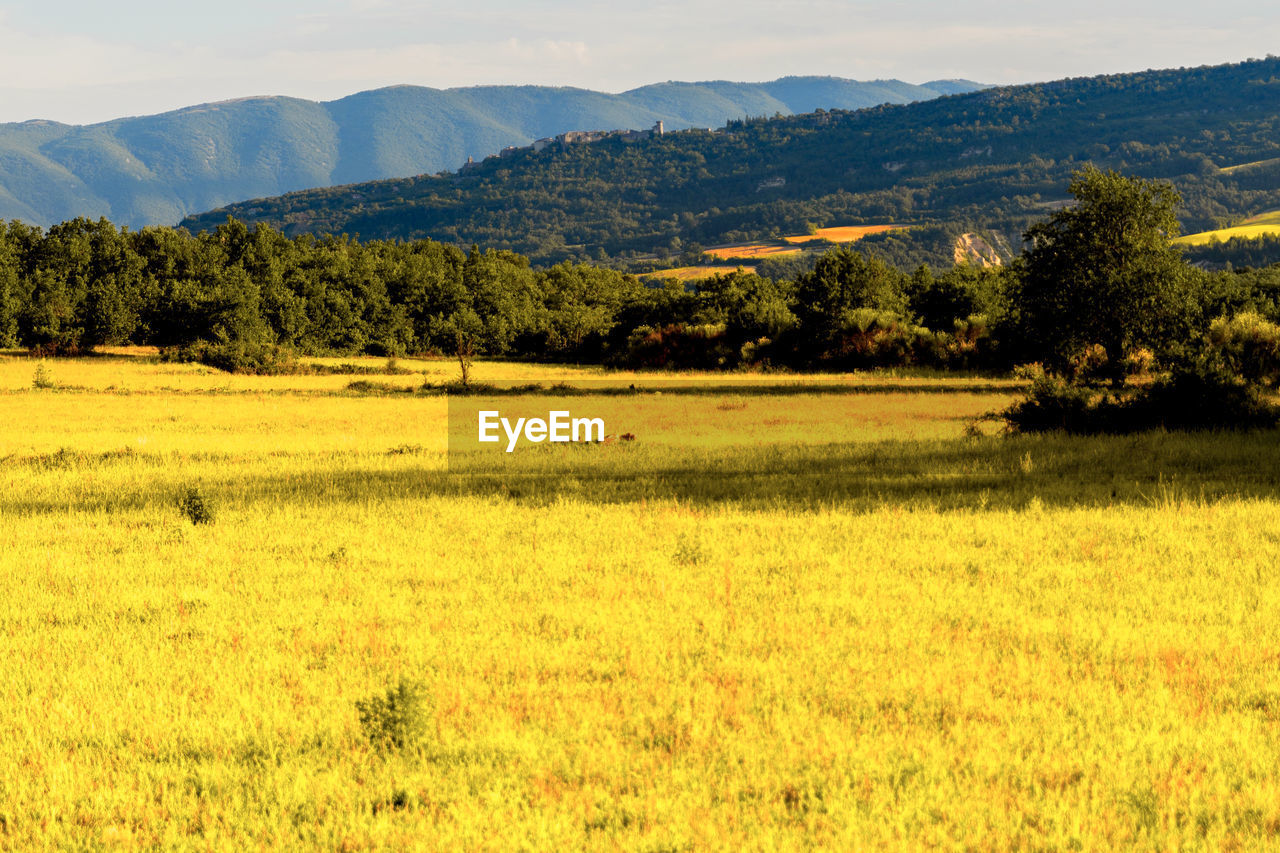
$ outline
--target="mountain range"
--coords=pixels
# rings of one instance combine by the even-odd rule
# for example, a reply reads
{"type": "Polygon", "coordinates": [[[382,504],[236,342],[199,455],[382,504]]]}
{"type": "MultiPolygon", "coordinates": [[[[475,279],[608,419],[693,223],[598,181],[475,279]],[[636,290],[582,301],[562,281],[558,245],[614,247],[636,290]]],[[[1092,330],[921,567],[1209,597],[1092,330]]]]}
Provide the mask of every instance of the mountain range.
{"type": "Polygon", "coordinates": [[[305,189],[452,170],[497,151],[574,130],[644,129],[662,120],[668,129],[721,126],[728,119],[911,102],[981,88],[971,81],[947,80],[915,85],[895,80],[858,81],[829,77],[789,77],[766,83],[666,82],[615,94],[573,88],[490,86],[449,89],[397,86],[363,92],[325,103],[287,97],[254,97],[200,105],[152,116],[124,118],[92,125],[71,125],[43,120],[0,124],[0,218],[45,225],[78,217],[106,217],[121,225],[173,224],[190,214],[238,201],[305,189]]]}
{"type": "Polygon", "coordinates": [[[1280,208],[1280,58],[1232,64],[1148,71],[991,88],[908,104],[730,121],[714,131],[694,129],[636,140],[617,135],[592,142],[528,148],[488,159],[455,173],[311,190],[240,203],[183,221],[191,229],[211,228],[230,216],[297,234],[347,233],[365,238],[431,238],[465,246],[513,249],[543,264],[565,259],[641,261],[648,257],[678,254],[692,243],[708,246],[777,237],[828,226],[895,223],[919,226],[865,238],[860,246],[880,245],[896,263],[949,262],[957,234],[992,228],[995,242],[1016,248],[1025,226],[1069,202],[1067,183],[1085,163],[1173,183],[1183,196],[1182,223],[1191,230],[1220,227],[1242,217],[1280,208]],[[927,238],[935,244],[913,252],[889,251],[927,238]]]}

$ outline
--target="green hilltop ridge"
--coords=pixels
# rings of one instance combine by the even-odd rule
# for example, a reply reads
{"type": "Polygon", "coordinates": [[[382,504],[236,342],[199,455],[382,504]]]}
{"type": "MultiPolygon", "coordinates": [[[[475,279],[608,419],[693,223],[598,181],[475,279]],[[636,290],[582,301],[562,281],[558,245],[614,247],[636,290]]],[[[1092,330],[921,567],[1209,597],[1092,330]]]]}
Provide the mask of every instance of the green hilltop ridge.
{"type": "Polygon", "coordinates": [[[322,103],[287,97],[253,97],[189,107],[157,115],[126,118],[81,127],[43,120],[0,124],[0,218],[45,225],[78,217],[106,217],[122,225],[173,224],[186,215],[242,199],[273,195],[306,188],[440,172],[509,147],[572,130],[647,128],[662,120],[670,129],[717,126],[732,118],[810,111],[816,107],[849,108],[926,99],[981,87],[969,81],[939,81],[918,86],[895,81],[862,82],[828,77],[793,77],[767,83],[662,83],[615,95],[579,89],[529,86],[486,86],[443,90],[414,86],[393,86],[322,103]]]}
{"type": "MultiPolygon", "coordinates": [[[[1184,196],[1183,228],[1200,231],[1241,216],[1280,206],[1280,60],[1272,58],[1218,66],[1150,71],[993,88],[903,105],[883,105],[857,110],[821,110],[770,119],[731,120],[715,131],[687,130],[631,144],[619,138],[494,156],[460,172],[314,190],[236,204],[183,220],[186,227],[205,230],[232,217],[269,224],[290,233],[347,233],[367,238],[420,238],[517,250],[542,264],[563,259],[622,259],[678,253],[682,246],[722,244],[794,234],[806,227],[882,223],[917,224],[917,228],[868,237],[863,244],[895,261],[948,263],[958,234],[986,228],[1004,245],[1016,245],[1023,227],[1064,203],[1071,173],[1087,162],[1137,175],[1172,180],[1184,196]]],[[[659,104],[685,84],[663,84],[643,90],[650,103],[659,104]]],[[[793,82],[770,83],[771,97],[786,97],[793,82]]]]}

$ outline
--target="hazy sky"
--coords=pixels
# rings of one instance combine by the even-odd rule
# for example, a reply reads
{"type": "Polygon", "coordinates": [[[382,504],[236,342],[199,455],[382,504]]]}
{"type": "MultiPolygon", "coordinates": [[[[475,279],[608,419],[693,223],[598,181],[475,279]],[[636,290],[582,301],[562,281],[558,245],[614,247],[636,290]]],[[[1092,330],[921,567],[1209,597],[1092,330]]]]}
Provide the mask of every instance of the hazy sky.
{"type": "Polygon", "coordinates": [[[84,123],[249,95],[280,94],[323,100],[396,83],[446,87],[496,83],[567,85],[615,92],[663,80],[768,80],[787,75],[833,75],[860,79],[897,78],[916,83],[949,76],[1001,83],[1225,62],[1265,56],[1280,46],[1280,14],[1262,0],[1165,0],[1158,2],[1075,0],[1065,3],[934,0],[847,2],[839,0],[680,0],[676,2],[594,3],[583,0],[432,2],[393,0],[224,0],[203,4],[87,0],[6,0],[0,10],[0,122],[42,118],[84,123]]]}

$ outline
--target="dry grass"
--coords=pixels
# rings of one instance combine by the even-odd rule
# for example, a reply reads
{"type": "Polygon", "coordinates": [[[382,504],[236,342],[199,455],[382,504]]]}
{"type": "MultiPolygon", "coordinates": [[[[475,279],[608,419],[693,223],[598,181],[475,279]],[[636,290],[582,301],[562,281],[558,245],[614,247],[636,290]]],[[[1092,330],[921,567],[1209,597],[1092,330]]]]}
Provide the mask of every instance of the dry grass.
{"type": "MultiPolygon", "coordinates": [[[[464,473],[444,470],[445,400],[413,395],[350,397],[296,383],[163,390],[174,376],[137,359],[52,361],[50,373],[142,392],[14,389],[0,395],[0,763],[0,846],[9,849],[922,849],[1268,849],[1280,842],[1280,697],[1274,682],[1280,635],[1280,482],[1274,435],[966,438],[967,418],[1008,398],[983,392],[762,395],[735,376],[714,392],[637,397],[630,443],[567,454],[520,452],[464,473]],[[369,738],[358,709],[402,681],[421,687],[412,743],[396,750],[369,738]],[[216,509],[215,523],[192,525],[177,503],[193,487],[216,509]]],[[[483,362],[478,380],[584,377],[582,370],[483,362]]],[[[863,377],[864,390],[930,379],[863,377]]],[[[32,361],[9,358],[0,368],[30,377],[32,361]]],[[[493,405],[543,405],[537,398],[496,398],[493,405]]]]}
{"type": "MultiPolygon", "coordinates": [[[[730,268],[713,266],[687,266],[652,272],[645,274],[644,278],[657,278],[662,279],[671,278],[681,281],[689,281],[732,272],[730,268]]],[[[750,273],[755,273],[756,267],[749,265],[739,265],[736,269],[750,273]]]]}
{"type": "Polygon", "coordinates": [[[775,245],[758,243],[752,244],[718,247],[706,250],[705,254],[724,260],[733,259],[751,259],[799,254],[801,250],[775,245]]]}
{"type": "Polygon", "coordinates": [[[1228,174],[1262,166],[1271,165],[1280,162],[1280,158],[1272,158],[1231,166],[1223,167],[1218,170],[1222,173],[1228,174]]]}
{"type": "MultiPolygon", "coordinates": [[[[799,254],[803,250],[792,246],[823,240],[835,243],[855,242],[869,235],[899,229],[906,226],[888,224],[884,225],[834,227],[818,229],[814,234],[789,236],[778,242],[757,242],[714,247],[706,250],[705,254],[723,260],[753,260],[799,254]]],[[[704,266],[689,266],[649,273],[648,277],[663,278],[673,278],[684,281],[707,277],[728,272],[724,267],[704,266]]],[[[754,266],[739,267],[749,272],[755,272],[754,266]]]]}
{"type": "Polygon", "coordinates": [[[1217,241],[1224,242],[1233,238],[1254,238],[1266,235],[1280,234],[1280,211],[1270,211],[1246,219],[1238,226],[1186,235],[1175,239],[1173,243],[1184,245],[1202,245],[1217,241]]]}
{"type": "Polygon", "coordinates": [[[821,240],[838,243],[856,242],[866,236],[900,229],[905,226],[889,224],[881,225],[831,227],[818,229],[813,235],[797,235],[784,238],[788,243],[801,244],[821,240]]]}

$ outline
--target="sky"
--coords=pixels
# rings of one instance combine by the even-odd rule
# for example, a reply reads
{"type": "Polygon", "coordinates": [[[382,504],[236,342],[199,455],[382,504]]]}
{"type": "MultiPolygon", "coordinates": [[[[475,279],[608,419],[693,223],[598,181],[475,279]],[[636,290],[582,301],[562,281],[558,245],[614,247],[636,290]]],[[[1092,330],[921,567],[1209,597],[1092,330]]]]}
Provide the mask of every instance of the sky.
{"type": "Polygon", "coordinates": [[[565,85],[614,92],[665,80],[765,81],[788,75],[828,75],[867,80],[895,78],[915,83],[944,78],[964,78],[989,83],[1033,82],[1065,77],[1230,62],[1265,56],[1280,45],[1280,13],[1261,0],[1164,0],[1157,2],[1074,0],[1070,3],[992,0],[883,0],[877,3],[833,0],[693,0],[629,3],[493,0],[442,3],[389,0],[226,0],[198,5],[156,0],[6,0],[0,10],[0,122],[45,119],[81,124],[246,96],[279,94],[324,101],[386,85],[407,84],[444,88],[488,84],[565,85]]]}

